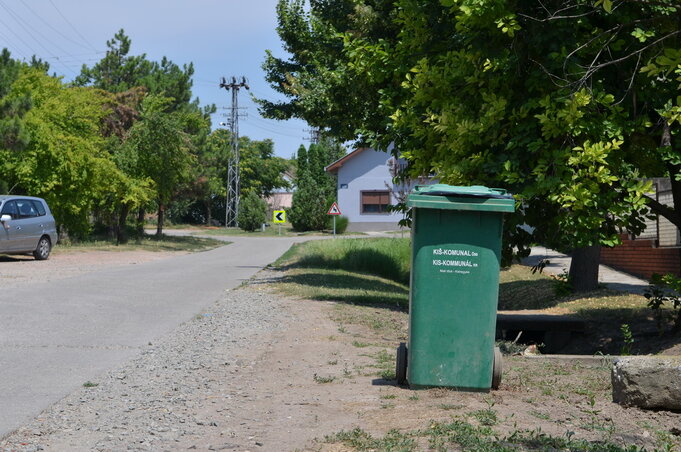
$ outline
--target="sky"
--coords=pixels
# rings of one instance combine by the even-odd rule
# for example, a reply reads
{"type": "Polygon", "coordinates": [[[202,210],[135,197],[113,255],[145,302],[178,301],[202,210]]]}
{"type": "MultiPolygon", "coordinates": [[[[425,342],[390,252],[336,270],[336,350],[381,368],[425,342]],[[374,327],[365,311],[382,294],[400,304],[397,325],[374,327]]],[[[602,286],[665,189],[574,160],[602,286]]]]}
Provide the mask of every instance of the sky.
{"type": "Polygon", "coordinates": [[[227,121],[227,107],[231,107],[231,92],[219,88],[220,77],[247,77],[251,92],[240,89],[239,104],[246,116],[239,120],[240,135],[259,140],[268,138],[274,141],[276,155],[289,159],[301,144],[309,144],[309,127],[301,120],[279,121],[261,118],[250,95],[271,100],[283,99],[281,95],[273,91],[264,79],[262,66],[267,48],[280,58],[286,56],[276,31],[276,0],[168,0],[164,1],[136,0],[103,1],[99,0],[0,0],[0,48],[7,47],[14,58],[28,61],[33,54],[50,63],[50,74],[55,73],[70,82],[79,73],[83,63],[91,67],[104,56],[107,41],[122,27],[131,40],[130,56],[146,53],[149,60],[160,61],[164,55],[178,65],[194,63],[193,94],[200,99],[201,105],[215,104],[218,110],[212,119],[214,129],[227,121]]]}

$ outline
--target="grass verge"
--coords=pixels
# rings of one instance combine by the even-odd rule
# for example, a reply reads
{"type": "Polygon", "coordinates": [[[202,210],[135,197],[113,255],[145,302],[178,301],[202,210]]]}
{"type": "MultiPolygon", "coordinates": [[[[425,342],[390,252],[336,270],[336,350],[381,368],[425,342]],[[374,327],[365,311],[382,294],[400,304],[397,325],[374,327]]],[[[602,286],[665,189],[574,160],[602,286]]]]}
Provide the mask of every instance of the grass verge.
{"type": "Polygon", "coordinates": [[[195,252],[204,251],[228,244],[229,242],[220,241],[215,239],[184,236],[171,236],[163,235],[160,239],[154,235],[147,235],[140,239],[134,239],[125,244],[117,245],[114,241],[106,240],[96,240],[67,244],[59,244],[53,249],[56,254],[63,253],[87,251],[112,251],[116,252],[127,251],[142,251],[165,252],[169,251],[186,252],[195,252]]]}
{"type": "MultiPolygon", "coordinates": [[[[312,236],[328,236],[334,233],[331,231],[307,231],[303,232],[295,231],[290,223],[281,224],[281,231],[278,224],[272,224],[266,227],[264,231],[260,229],[250,232],[237,228],[212,227],[200,226],[187,226],[183,227],[179,226],[175,229],[190,229],[194,235],[236,236],[257,237],[274,237],[283,236],[281,237],[312,236]]],[[[346,233],[336,235],[365,235],[362,233],[346,233]]]]}
{"type": "Polygon", "coordinates": [[[408,239],[396,238],[368,238],[366,239],[339,239],[331,241],[315,241],[295,245],[277,261],[273,264],[278,267],[336,270],[372,275],[387,279],[403,285],[408,284],[410,267],[410,247],[408,239]]]}

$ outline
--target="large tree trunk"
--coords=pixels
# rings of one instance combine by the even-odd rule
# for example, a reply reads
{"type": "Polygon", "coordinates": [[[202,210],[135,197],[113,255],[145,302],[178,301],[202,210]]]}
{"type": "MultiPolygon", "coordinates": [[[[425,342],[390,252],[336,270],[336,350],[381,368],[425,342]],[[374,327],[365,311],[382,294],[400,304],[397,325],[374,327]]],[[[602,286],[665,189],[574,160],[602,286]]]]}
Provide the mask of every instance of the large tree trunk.
{"type": "Polygon", "coordinates": [[[211,226],[212,224],[212,213],[211,204],[210,200],[206,202],[206,224],[207,226],[211,226]]]}
{"type": "Polygon", "coordinates": [[[123,204],[120,208],[117,226],[116,235],[117,244],[124,244],[128,241],[126,225],[127,221],[128,214],[130,209],[127,204],[123,204]]]}
{"type": "Polygon", "coordinates": [[[600,257],[600,245],[594,245],[588,247],[578,248],[573,251],[569,273],[573,289],[576,292],[592,291],[598,288],[599,265],[600,257]]]}
{"type": "Polygon", "coordinates": [[[143,238],[144,237],[144,233],[145,219],[146,212],[144,208],[140,208],[138,212],[137,225],[137,233],[139,238],[143,238]]]}
{"type": "Polygon", "coordinates": [[[158,238],[162,238],[163,228],[165,210],[165,207],[163,203],[159,201],[157,220],[157,228],[156,235],[158,238]]]}

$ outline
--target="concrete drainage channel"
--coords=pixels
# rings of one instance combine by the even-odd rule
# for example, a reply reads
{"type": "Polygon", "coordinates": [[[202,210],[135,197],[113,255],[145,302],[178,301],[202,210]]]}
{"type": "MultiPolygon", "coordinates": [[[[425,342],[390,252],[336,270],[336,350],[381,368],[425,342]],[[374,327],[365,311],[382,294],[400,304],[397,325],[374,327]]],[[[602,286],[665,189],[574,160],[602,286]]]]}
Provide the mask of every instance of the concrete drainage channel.
{"type": "Polygon", "coordinates": [[[585,322],[576,316],[566,315],[558,315],[536,314],[524,312],[520,313],[502,311],[497,314],[496,339],[518,342],[525,344],[543,344],[541,352],[550,354],[560,350],[577,334],[583,334],[585,330],[585,322]]]}

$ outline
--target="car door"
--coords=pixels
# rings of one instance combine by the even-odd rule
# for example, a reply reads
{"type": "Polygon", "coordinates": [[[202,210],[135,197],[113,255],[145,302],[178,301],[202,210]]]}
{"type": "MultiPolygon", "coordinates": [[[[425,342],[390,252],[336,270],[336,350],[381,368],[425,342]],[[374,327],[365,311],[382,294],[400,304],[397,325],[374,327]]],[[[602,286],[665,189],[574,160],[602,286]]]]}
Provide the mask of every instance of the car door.
{"type": "MultiPolygon", "coordinates": [[[[8,238],[9,236],[7,232],[3,223],[0,223],[0,253],[4,252],[2,251],[7,251],[8,242],[8,238]]],[[[4,207],[4,206],[1,200],[0,202],[0,211],[1,213],[4,207]]]]}
{"type": "Polygon", "coordinates": [[[4,203],[0,212],[0,216],[4,215],[8,215],[12,218],[9,221],[2,224],[2,231],[0,231],[2,235],[4,246],[2,247],[3,251],[13,251],[20,249],[21,231],[22,229],[20,224],[18,224],[19,216],[15,200],[9,200],[4,203]]]}
{"type": "Polygon", "coordinates": [[[15,199],[16,206],[19,216],[12,226],[15,233],[13,241],[16,245],[15,251],[31,251],[35,249],[42,233],[42,229],[38,215],[38,211],[33,200],[27,199],[15,199]]]}

